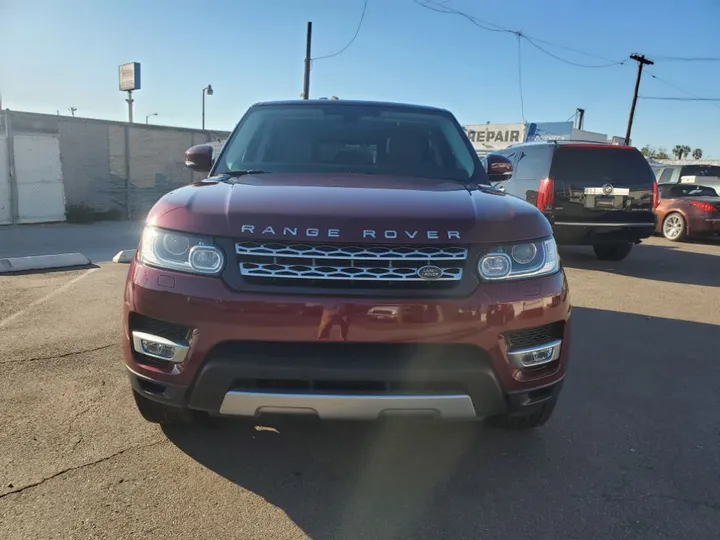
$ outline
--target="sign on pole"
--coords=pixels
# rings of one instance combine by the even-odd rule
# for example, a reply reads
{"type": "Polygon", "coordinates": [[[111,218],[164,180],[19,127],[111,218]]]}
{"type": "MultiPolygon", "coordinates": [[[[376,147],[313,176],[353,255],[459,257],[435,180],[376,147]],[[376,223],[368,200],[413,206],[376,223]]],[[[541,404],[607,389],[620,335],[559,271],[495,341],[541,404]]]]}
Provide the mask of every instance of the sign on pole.
{"type": "Polygon", "coordinates": [[[141,78],[140,63],[136,62],[119,65],[119,91],[130,91],[139,90],[141,87],[141,78]]]}

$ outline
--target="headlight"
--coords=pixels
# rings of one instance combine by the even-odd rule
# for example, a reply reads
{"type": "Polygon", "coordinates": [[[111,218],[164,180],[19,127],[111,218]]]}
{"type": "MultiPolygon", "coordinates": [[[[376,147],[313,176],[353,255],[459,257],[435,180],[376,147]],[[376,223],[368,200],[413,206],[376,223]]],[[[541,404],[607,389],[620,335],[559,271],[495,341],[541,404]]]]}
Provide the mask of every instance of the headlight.
{"type": "Polygon", "coordinates": [[[190,235],[172,231],[167,231],[148,226],[143,232],[139,254],[140,261],[151,266],[168,269],[199,274],[211,275],[219,273],[224,265],[224,256],[222,251],[213,245],[210,238],[190,235]]]}
{"type": "Polygon", "coordinates": [[[559,256],[554,238],[550,238],[532,242],[528,242],[495,247],[484,253],[478,260],[478,271],[482,279],[490,281],[510,280],[551,274],[557,272],[559,268],[559,256]]]}

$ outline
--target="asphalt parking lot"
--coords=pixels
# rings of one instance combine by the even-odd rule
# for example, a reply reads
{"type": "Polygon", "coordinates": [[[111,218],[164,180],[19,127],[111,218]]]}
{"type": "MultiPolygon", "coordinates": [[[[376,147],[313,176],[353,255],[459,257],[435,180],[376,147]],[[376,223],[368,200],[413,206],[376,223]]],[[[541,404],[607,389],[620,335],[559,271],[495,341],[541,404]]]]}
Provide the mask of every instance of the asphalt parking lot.
{"type": "Polygon", "coordinates": [[[621,263],[600,263],[585,249],[563,250],[574,307],[573,363],[555,417],[544,427],[529,433],[496,432],[469,426],[366,425],[301,423],[266,429],[229,421],[214,430],[189,429],[167,430],[145,423],[135,410],[121,361],[120,340],[121,297],[127,266],[108,263],[90,269],[0,277],[0,539],[73,538],[412,539],[596,539],[718,538],[720,519],[720,243],[678,245],[652,238],[621,263]]]}

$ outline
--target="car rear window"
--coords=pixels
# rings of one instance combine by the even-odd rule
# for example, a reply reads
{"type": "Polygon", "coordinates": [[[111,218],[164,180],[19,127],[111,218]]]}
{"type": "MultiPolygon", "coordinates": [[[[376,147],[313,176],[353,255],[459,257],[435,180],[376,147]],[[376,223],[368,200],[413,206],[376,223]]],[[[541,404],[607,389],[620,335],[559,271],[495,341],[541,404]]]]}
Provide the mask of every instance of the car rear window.
{"type": "Polygon", "coordinates": [[[681,184],[677,185],[674,185],[668,192],[667,198],[696,197],[717,197],[718,195],[715,189],[710,187],[690,184],[681,184]]]}
{"type": "Polygon", "coordinates": [[[720,166],[708,165],[690,165],[686,166],[683,166],[681,170],[680,176],[703,176],[720,177],[720,166]]]}
{"type": "Polygon", "coordinates": [[[609,183],[615,186],[646,184],[651,185],[655,180],[651,169],[647,161],[639,151],[622,148],[604,147],[585,147],[559,146],[554,155],[550,175],[557,182],[583,186],[600,186],[609,183]]]}

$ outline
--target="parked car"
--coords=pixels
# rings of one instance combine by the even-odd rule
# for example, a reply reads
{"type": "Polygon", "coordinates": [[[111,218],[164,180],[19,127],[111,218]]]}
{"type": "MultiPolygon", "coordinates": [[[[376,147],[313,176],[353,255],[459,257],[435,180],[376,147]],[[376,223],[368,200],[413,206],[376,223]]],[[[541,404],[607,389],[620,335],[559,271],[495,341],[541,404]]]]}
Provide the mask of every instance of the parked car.
{"type": "Polygon", "coordinates": [[[693,164],[687,165],[665,165],[655,169],[655,173],[658,184],[697,184],[715,189],[716,191],[720,190],[720,166],[716,165],[693,164]]]}
{"type": "Polygon", "coordinates": [[[554,411],[568,367],[571,308],[567,283],[548,221],[537,208],[493,188],[490,183],[513,171],[509,160],[495,155],[487,174],[453,114],[441,109],[409,105],[337,100],[305,100],[256,104],[247,111],[216,158],[210,145],[195,146],[186,152],[186,164],[195,171],[210,172],[206,180],[169,192],[153,206],[127,278],[124,296],[124,356],[138,409],[148,421],[171,425],[214,416],[254,417],[266,414],[312,413],[323,419],[375,419],[389,415],[422,414],[458,420],[486,420],[508,429],[541,426],[554,411]],[[323,306],[322,312],[366,313],[372,308],[432,304],[436,322],[429,326],[422,318],[396,319],[393,325],[356,324],[350,315],[340,332],[323,332],[323,316],[305,306],[323,306]],[[440,312],[498,313],[504,309],[505,317],[440,318],[440,312]]]}
{"type": "Polygon", "coordinates": [[[658,218],[657,232],[662,234],[667,239],[673,241],[681,241],[688,238],[720,234],[720,197],[716,189],[711,187],[693,184],[661,184],[659,188],[660,201],[656,211],[658,218]]]}
{"type": "Polygon", "coordinates": [[[511,160],[513,167],[512,177],[500,183],[505,192],[525,200],[538,207],[550,221],[557,243],[563,245],[592,245],[597,257],[604,260],[621,260],[628,256],[633,246],[653,234],[656,224],[653,210],[657,203],[657,187],[652,170],[644,156],[634,147],[567,141],[542,141],[516,144],[496,153],[511,160]]]}

